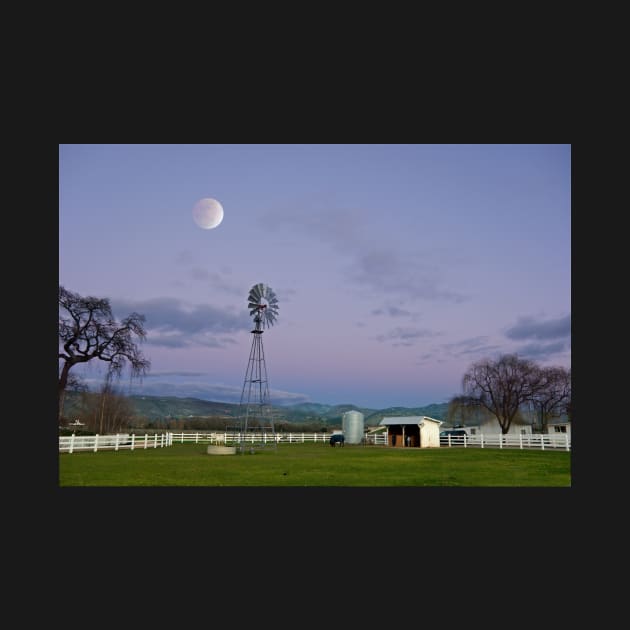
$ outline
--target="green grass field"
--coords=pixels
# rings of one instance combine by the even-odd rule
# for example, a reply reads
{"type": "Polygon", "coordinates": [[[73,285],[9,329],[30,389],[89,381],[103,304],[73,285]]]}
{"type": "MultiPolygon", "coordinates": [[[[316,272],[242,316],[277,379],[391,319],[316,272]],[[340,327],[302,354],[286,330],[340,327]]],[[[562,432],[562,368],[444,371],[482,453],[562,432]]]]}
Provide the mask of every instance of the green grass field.
{"type": "Polygon", "coordinates": [[[189,443],[154,449],[64,453],[59,454],[59,487],[82,486],[268,486],[274,487],[316,486],[368,487],[435,486],[503,487],[508,486],[551,487],[569,487],[571,483],[571,454],[567,451],[459,448],[412,449],[347,445],[343,448],[332,448],[327,444],[279,444],[277,450],[261,449],[252,454],[222,455],[207,455],[205,444],[189,443]]]}

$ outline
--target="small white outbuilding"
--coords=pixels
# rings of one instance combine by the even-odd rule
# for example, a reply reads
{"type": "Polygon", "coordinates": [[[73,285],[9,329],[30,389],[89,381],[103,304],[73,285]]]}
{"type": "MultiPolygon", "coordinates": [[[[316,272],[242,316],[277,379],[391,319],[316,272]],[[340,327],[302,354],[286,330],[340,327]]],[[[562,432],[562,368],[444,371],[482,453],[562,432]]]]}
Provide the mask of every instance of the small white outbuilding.
{"type": "Polygon", "coordinates": [[[387,441],[388,445],[396,447],[440,447],[439,437],[440,427],[443,422],[439,420],[426,416],[391,416],[382,418],[379,424],[387,427],[387,441]]]}

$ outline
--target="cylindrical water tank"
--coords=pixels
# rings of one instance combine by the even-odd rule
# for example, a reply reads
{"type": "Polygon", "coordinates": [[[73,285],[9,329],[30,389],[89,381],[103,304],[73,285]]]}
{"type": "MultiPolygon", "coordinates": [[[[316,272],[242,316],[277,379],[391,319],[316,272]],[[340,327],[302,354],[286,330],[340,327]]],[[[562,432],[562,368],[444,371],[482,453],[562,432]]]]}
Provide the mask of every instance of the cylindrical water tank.
{"type": "Polygon", "coordinates": [[[351,411],[345,412],[342,417],[342,427],[344,434],[346,443],[351,444],[359,444],[362,442],[364,434],[364,417],[362,413],[352,409],[351,411]]]}

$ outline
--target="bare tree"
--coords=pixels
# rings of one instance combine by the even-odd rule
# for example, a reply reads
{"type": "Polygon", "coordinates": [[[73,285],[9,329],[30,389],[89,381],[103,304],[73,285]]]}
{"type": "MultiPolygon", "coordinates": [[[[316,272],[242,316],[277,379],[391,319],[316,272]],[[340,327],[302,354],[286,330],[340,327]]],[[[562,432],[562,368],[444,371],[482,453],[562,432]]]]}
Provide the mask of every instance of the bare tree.
{"type": "Polygon", "coordinates": [[[534,362],[520,358],[514,354],[502,355],[497,361],[485,359],[473,364],[463,378],[463,385],[464,395],[470,399],[470,404],[478,405],[484,408],[497,418],[502,434],[507,434],[512,422],[519,412],[520,408],[530,402],[540,389],[542,383],[541,370],[534,362]]]}
{"type": "Polygon", "coordinates": [[[82,397],[82,415],[85,420],[86,427],[93,432],[100,434],[116,433],[128,428],[132,424],[134,417],[134,410],[133,405],[129,399],[116,391],[109,381],[105,381],[99,393],[85,393],[82,397]]]}
{"type": "Polygon", "coordinates": [[[89,296],[85,297],[67,290],[60,284],[59,289],[59,356],[60,365],[58,391],[59,395],[58,418],[61,417],[64,393],[68,385],[69,373],[73,366],[96,359],[109,363],[108,372],[108,380],[111,375],[120,375],[124,367],[129,363],[133,377],[143,375],[150,369],[150,362],[141,353],[137,343],[147,338],[144,326],[145,316],[134,312],[118,323],[113,316],[109,300],[89,296]]]}
{"type": "Polygon", "coordinates": [[[477,399],[466,395],[456,395],[449,401],[445,419],[453,426],[465,426],[482,419],[483,416],[488,414],[487,410],[482,407],[477,399]]]}
{"type": "Polygon", "coordinates": [[[541,431],[545,432],[548,423],[551,418],[558,417],[567,412],[570,407],[571,391],[571,375],[570,370],[562,367],[546,367],[540,369],[540,386],[536,392],[532,396],[531,404],[536,411],[539,419],[539,423],[541,431]]]}

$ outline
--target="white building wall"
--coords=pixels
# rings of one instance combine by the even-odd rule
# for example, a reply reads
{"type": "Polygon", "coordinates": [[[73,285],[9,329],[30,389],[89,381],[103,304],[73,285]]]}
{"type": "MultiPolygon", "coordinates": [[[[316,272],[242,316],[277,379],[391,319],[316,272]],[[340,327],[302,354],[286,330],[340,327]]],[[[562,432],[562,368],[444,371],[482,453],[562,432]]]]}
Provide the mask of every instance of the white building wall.
{"type": "Polygon", "coordinates": [[[555,435],[563,435],[566,433],[571,438],[571,422],[565,423],[547,424],[547,433],[555,435]],[[560,429],[560,427],[565,427],[565,430],[560,429]]]}
{"type": "MultiPolygon", "coordinates": [[[[500,425],[496,418],[493,418],[482,422],[477,433],[488,434],[499,434],[503,432],[500,425]]],[[[520,424],[512,422],[507,433],[516,435],[523,434],[531,434],[532,432],[531,424],[520,424]]]]}
{"type": "Polygon", "coordinates": [[[420,426],[420,447],[440,447],[439,436],[439,432],[440,424],[430,421],[424,420],[420,426]]]}

